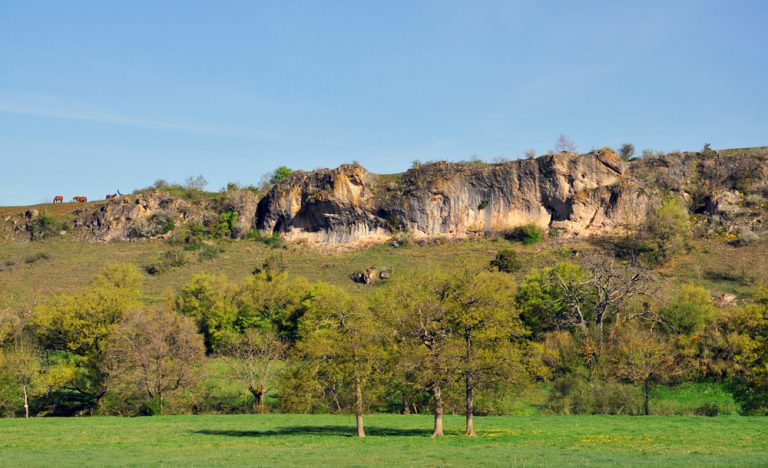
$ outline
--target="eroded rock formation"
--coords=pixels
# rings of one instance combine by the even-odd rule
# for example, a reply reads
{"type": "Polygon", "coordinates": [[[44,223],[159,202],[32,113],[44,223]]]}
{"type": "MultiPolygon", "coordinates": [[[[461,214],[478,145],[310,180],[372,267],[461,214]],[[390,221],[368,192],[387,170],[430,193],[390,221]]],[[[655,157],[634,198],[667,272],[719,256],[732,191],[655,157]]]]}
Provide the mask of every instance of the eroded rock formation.
{"type": "MultiPolygon", "coordinates": [[[[168,237],[194,224],[216,231],[223,213],[237,213],[230,235],[242,238],[255,229],[267,236],[277,232],[287,242],[321,245],[357,245],[382,242],[404,235],[414,239],[459,238],[488,233],[502,233],[520,225],[533,223],[566,237],[622,234],[641,228],[648,214],[664,196],[674,196],[688,205],[699,226],[712,233],[753,231],[764,232],[768,223],[768,148],[703,153],[678,153],[643,158],[626,164],[608,149],[580,155],[567,153],[493,164],[436,162],[420,165],[398,175],[375,175],[355,163],[311,172],[296,171],[261,196],[247,190],[231,192],[207,199],[186,200],[158,191],[117,198],[97,205],[77,208],[72,214],[73,234],[88,240],[113,241],[168,237]]],[[[23,213],[5,218],[4,230],[18,233],[17,238],[29,238],[30,218],[23,213]]]]}

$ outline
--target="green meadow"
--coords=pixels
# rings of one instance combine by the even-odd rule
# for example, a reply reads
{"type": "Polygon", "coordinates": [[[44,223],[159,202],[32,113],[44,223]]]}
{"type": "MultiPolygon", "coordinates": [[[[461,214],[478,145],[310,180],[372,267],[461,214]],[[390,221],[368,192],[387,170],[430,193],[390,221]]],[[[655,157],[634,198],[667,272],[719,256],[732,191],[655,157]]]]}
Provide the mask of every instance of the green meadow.
{"type": "Polygon", "coordinates": [[[170,465],[205,466],[222,465],[339,466],[465,466],[610,465],[701,466],[710,465],[755,466],[768,464],[768,419],[758,417],[661,417],[577,416],[477,417],[478,437],[463,437],[463,418],[454,415],[446,418],[446,438],[431,439],[431,417],[424,415],[373,415],[366,418],[368,437],[359,440],[355,435],[353,417],[342,415],[268,415],[217,415],[122,418],[117,417],[8,419],[0,421],[0,466],[91,466],[170,465]]]}

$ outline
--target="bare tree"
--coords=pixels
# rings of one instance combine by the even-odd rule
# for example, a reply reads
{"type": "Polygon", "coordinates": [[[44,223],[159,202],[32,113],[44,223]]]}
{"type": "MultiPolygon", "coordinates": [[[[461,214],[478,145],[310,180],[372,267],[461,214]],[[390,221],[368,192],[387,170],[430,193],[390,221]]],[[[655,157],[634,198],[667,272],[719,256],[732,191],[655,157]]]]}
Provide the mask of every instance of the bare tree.
{"type": "Polygon", "coordinates": [[[555,152],[576,152],[577,149],[575,144],[566,134],[561,134],[559,137],[555,146],[555,152]]]}
{"type": "Polygon", "coordinates": [[[155,404],[162,415],[168,394],[194,383],[200,376],[199,370],[204,358],[204,344],[192,319],[177,314],[166,307],[146,310],[134,310],[128,313],[125,319],[118,324],[108,342],[104,369],[108,376],[108,388],[111,383],[117,388],[123,385],[139,389],[155,404]]]}
{"type": "Polygon", "coordinates": [[[186,178],[185,183],[185,187],[189,189],[198,190],[202,191],[208,184],[207,180],[202,174],[197,176],[190,176],[186,178]]]}
{"type": "Polygon", "coordinates": [[[526,159],[527,159],[531,160],[536,158],[536,151],[533,149],[527,149],[524,154],[526,159]]]}
{"type": "MultiPolygon", "coordinates": [[[[585,330],[592,327],[596,329],[602,350],[605,323],[611,320],[618,322],[625,303],[635,296],[648,295],[650,284],[647,272],[632,263],[621,263],[601,255],[592,255],[585,258],[583,263],[588,275],[565,275],[553,274],[552,278],[561,289],[568,322],[585,330]]],[[[624,320],[631,320],[645,315],[648,311],[644,309],[637,312],[625,312],[624,320]]]]}
{"type": "Polygon", "coordinates": [[[226,341],[223,347],[223,353],[231,358],[231,370],[235,378],[245,383],[248,387],[249,392],[253,395],[257,411],[264,412],[264,399],[277,369],[276,364],[286,356],[287,346],[273,331],[262,331],[255,329],[250,329],[241,335],[236,336],[226,341]]]}

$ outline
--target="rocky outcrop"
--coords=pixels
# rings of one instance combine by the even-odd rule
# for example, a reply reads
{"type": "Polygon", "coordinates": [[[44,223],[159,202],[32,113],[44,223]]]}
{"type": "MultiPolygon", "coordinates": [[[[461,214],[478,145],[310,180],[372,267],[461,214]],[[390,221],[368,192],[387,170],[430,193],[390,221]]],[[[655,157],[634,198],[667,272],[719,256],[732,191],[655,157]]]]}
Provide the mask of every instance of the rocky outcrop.
{"type": "MultiPolygon", "coordinates": [[[[609,149],[582,154],[566,153],[494,164],[437,162],[420,165],[400,174],[374,175],[358,164],[347,164],[334,169],[294,172],[262,195],[246,190],[223,193],[209,198],[183,198],[159,191],[151,191],[76,208],[70,215],[74,236],[101,241],[166,238],[176,234],[182,226],[217,236],[223,223],[232,229],[226,234],[240,239],[256,228],[264,235],[279,233],[285,242],[321,245],[358,245],[388,241],[397,235],[415,239],[460,238],[491,233],[503,233],[523,224],[536,224],[564,237],[624,234],[642,227],[648,215],[663,197],[671,195],[686,203],[702,233],[765,233],[768,223],[768,148],[697,153],[675,153],[624,163],[609,149]]],[[[28,238],[33,215],[22,212],[5,218],[3,232],[17,233],[17,238],[28,238]]]]}
{"type": "Polygon", "coordinates": [[[534,224],[559,230],[568,235],[585,235],[623,231],[635,227],[643,221],[648,206],[655,197],[627,179],[625,165],[613,152],[604,151],[581,155],[568,153],[496,164],[470,163],[466,164],[436,163],[423,165],[407,172],[397,179],[374,175],[357,165],[345,165],[337,169],[310,173],[300,172],[277,184],[259,204],[257,227],[266,232],[279,232],[289,241],[303,241],[317,244],[374,242],[388,239],[396,232],[406,232],[415,238],[447,237],[460,238],[483,233],[503,232],[524,224],[534,224]]]}

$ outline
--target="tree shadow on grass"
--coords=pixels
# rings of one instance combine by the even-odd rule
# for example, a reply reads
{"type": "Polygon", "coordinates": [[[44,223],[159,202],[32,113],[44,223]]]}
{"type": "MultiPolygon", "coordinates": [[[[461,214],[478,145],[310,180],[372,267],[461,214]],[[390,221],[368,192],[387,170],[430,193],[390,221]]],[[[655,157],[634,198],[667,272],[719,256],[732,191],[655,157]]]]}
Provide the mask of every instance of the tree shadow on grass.
{"type": "MultiPolygon", "coordinates": [[[[253,430],[204,430],[194,431],[195,434],[208,435],[238,437],[264,437],[297,435],[301,436],[310,435],[353,437],[357,437],[355,426],[287,426],[274,429],[261,431],[253,430]]],[[[371,426],[366,428],[366,435],[371,436],[428,436],[432,434],[432,431],[428,429],[401,429],[371,426]]]]}

